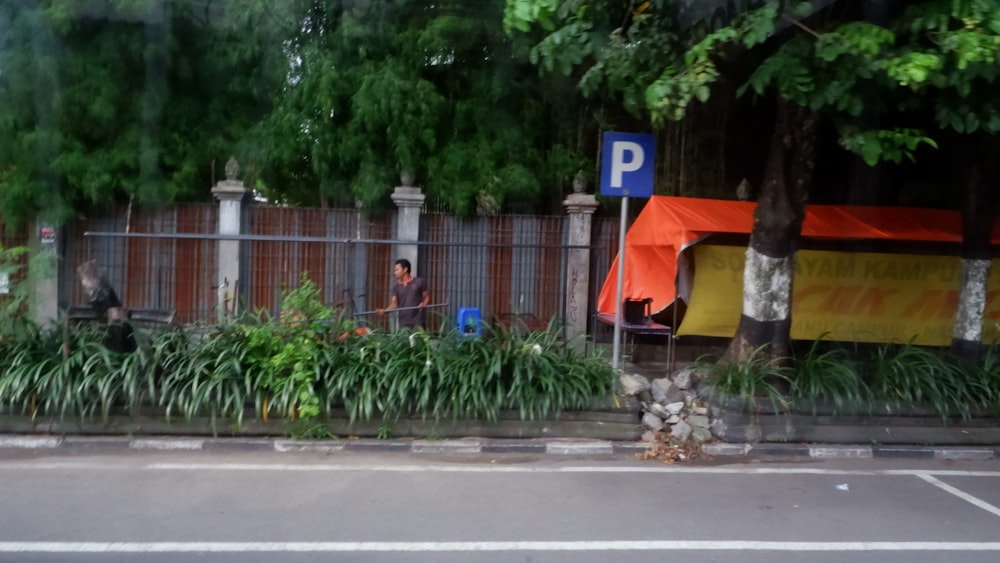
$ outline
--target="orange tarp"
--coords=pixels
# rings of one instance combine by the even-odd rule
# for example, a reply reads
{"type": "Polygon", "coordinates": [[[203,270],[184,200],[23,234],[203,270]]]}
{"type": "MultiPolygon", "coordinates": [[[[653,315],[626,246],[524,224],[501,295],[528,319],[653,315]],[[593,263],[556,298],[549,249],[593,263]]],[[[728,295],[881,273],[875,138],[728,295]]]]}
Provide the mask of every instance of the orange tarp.
{"type": "MultiPolygon", "coordinates": [[[[715,233],[750,233],[756,204],[752,202],[659,196],[653,196],[628,230],[626,238],[623,298],[653,298],[652,312],[660,312],[674,301],[676,293],[677,262],[681,251],[706,236],[715,233]]],[[[932,242],[962,242],[961,219],[958,211],[905,208],[852,206],[808,205],[802,231],[803,237],[820,239],[921,241],[932,242]]],[[[598,312],[614,313],[618,262],[617,257],[610,269],[598,298],[598,312]]],[[[994,226],[993,244],[1000,242],[1000,226],[994,226]]]]}

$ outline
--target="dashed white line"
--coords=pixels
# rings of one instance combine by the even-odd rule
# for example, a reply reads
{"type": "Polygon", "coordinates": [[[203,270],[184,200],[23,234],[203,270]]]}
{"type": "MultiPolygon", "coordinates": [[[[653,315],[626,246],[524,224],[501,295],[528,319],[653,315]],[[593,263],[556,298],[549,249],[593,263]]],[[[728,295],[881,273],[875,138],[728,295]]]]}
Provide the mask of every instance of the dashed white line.
{"type": "Polygon", "coordinates": [[[204,445],[204,440],[190,439],[165,440],[157,439],[136,439],[131,442],[129,446],[133,449],[172,450],[202,450],[204,445]]]}
{"type": "Polygon", "coordinates": [[[714,541],[490,541],[468,542],[0,542],[0,553],[188,553],[193,552],[216,553],[269,552],[498,552],[521,551],[731,551],[826,552],[859,551],[1000,551],[1000,542],[792,542],[770,541],[714,541]]]}
{"type": "Polygon", "coordinates": [[[55,448],[61,445],[61,439],[49,437],[13,436],[4,436],[0,438],[0,448],[55,448]]]}

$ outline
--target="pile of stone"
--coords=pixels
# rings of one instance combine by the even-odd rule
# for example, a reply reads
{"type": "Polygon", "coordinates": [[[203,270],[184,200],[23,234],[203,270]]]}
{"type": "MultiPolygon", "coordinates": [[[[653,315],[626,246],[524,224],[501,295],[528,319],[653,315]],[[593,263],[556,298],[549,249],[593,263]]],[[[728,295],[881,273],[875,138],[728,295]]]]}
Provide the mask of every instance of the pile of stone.
{"type": "Polygon", "coordinates": [[[634,398],[641,403],[643,411],[642,422],[646,431],[642,437],[643,441],[655,442],[669,437],[672,441],[684,443],[691,441],[704,444],[713,438],[710,428],[709,406],[699,392],[702,388],[698,371],[692,367],[683,367],[664,377],[652,380],[638,374],[622,374],[620,378],[623,393],[634,398]]]}

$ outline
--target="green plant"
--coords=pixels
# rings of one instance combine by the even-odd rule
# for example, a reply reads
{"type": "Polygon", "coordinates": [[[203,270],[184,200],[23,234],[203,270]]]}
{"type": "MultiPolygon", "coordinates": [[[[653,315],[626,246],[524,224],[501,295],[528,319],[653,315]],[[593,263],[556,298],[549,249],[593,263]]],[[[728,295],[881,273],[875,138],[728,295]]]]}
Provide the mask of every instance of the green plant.
{"type": "Polygon", "coordinates": [[[105,324],[66,325],[66,348],[59,330],[43,330],[33,327],[19,336],[0,340],[0,401],[28,415],[108,417],[115,408],[134,409],[149,402],[164,407],[167,419],[208,416],[215,432],[222,420],[240,426],[248,404],[264,419],[275,412],[286,419],[286,432],[293,436],[319,438],[329,436],[324,422],[334,410],[343,407],[352,422],[381,419],[384,435],[400,417],[498,419],[503,409],[518,410],[523,418],[547,416],[569,409],[585,408],[610,391],[614,377],[608,364],[597,356],[582,356],[560,339],[561,327],[554,323],[544,332],[492,330],[492,335],[468,339],[455,332],[436,337],[424,332],[401,333],[344,331],[350,325],[324,312],[314,287],[304,281],[302,291],[288,295],[286,311],[310,311],[316,318],[290,314],[276,320],[262,314],[247,314],[207,327],[173,327],[143,338],[144,345],[132,355],[113,352],[104,347],[105,324]]]}
{"type": "Polygon", "coordinates": [[[5,248],[0,244],[0,339],[23,337],[31,337],[34,326],[27,313],[34,285],[27,274],[29,272],[36,277],[51,277],[58,257],[52,252],[41,252],[30,255],[28,247],[20,246],[5,248]]]}
{"type": "Polygon", "coordinates": [[[377,415],[390,423],[403,415],[417,414],[426,418],[477,418],[496,421],[503,409],[517,409],[523,418],[533,418],[569,409],[586,407],[596,398],[607,394],[614,377],[607,363],[594,358],[577,356],[558,340],[559,328],[550,326],[550,330],[538,332],[491,330],[492,336],[469,339],[455,330],[436,338],[424,332],[404,333],[375,333],[366,336],[349,338],[323,350],[316,367],[319,386],[327,392],[326,409],[343,404],[351,421],[369,420],[377,415]]]}
{"type": "Polygon", "coordinates": [[[242,423],[246,402],[254,385],[253,374],[246,370],[248,349],[237,326],[231,323],[225,323],[215,327],[210,334],[193,334],[181,329],[166,337],[167,344],[154,351],[153,360],[162,373],[159,383],[159,402],[166,407],[166,415],[169,420],[175,410],[187,419],[202,415],[209,415],[214,432],[219,419],[231,419],[237,426],[242,423]]]}
{"type": "Polygon", "coordinates": [[[336,438],[331,432],[328,425],[325,421],[296,419],[298,420],[290,420],[285,423],[285,430],[289,437],[298,440],[322,440],[336,438]]]}
{"type": "Polygon", "coordinates": [[[1000,359],[998,356],[996,346],[989,348],[985,356],[981,366],[975,366],[975,376],[978,380],[983,393],[983,406],[991,410],[995,413],[1000,414],[1000,359]]]}
{"type": "Polygon", "coordinates": [[[445,439],[445,435],[441,429],[436,425],[428,430],[425,434],[424,439],[432,441],[437,441],[445,439]]]}
{"type": "Polygon", "coordinates": [[[971,407],[985,406],[991,392],[986,387],[981,375],[975,375],[980,370],[971,370],[951,357],[931,349],[919,347],[908,343],[904,345],[883,345],[877,348],[869,363],[870,371],[867,375],[870,381],[870,386],[876,398],[900,405],[927,405],[932,407],[944,421],[956,412],[967,418],[971,415],[971,407]]]}
{"type": "Polygon", "coordinates": [[[788,407],[788,402],[778,385],[789,384],[791,371],[789,367],[772,361],[766,351],[767,345],[762,345],[751,352],[748,359],[736,362],[726,361],[709,362],[707,358],[700,359],[698,364],[715,391],[736,399],[746,412],[758,412],[757,399],[762,398],[770,400],[775,413],[788,407]]]}
{"type": "Polygon", "coordinates": [[[870,393],[847,350],[835,344],[822,342],[825,335],[813,341],[807,353],[794,361],[794,377],[790,379],[790,396],[796,401],[810,404],[814,415],[818,406],[822,404],[831,405],[836,413],[845,409],[852,410],[869,405],[870,393]]]}
{"type": "Polygon", "coordinates": [[[270,411],[275,410],[292,418],[313,419],[321,414],[321,400],[316,388],[317,376],[315,366],[321,355],[321,351],[327,344],[326,338],[332,330],[339,334],[342,327],[332,327],[333,310],[323,304],[319,290],[304,271],[300,280],[300,286],[283,294],[281,315],[277,322],[265,318],[240,326],[249,352],[245,360],[254,376],[255,387],[262,395],[255,403],[262,417],[267,418],[270,411]]]}
{"type": "Polygon", "coordinates": [[[54,390],[52,386],[45,387],[50,374],[59,369],[62,355],[60,350],[61,338],[57,332],[43,329],[33,325],[26,325],[24,331],[16,335],[7,335],[0,341],[5,348],[3,358],[3,371],[0,375],[0,401],[8,405],[13,412],[19,412],[34,417],[42,410],[53,407],[53,400],[49,400],[47,393],[54,390]]]}

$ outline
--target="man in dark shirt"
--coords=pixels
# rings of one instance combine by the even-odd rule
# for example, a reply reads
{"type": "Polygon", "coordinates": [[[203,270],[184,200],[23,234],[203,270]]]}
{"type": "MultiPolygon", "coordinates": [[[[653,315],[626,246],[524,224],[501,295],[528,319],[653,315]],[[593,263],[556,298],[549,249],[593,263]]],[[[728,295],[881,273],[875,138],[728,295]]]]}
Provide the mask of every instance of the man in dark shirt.
{"type": "Polygon", "coordinates": [[[404,309],[397,312],[399,326],[408,328],[425,327],[425,307],[430,303],[430,295],[422,278],[411,276],[411,263],[405,259],[398,259],[394,264],[394,274],[398,282],[393,285],[390,293],[391,297],[389,306],[383,309],[376,309],[379,314],[395,309],[404,309]]]}

